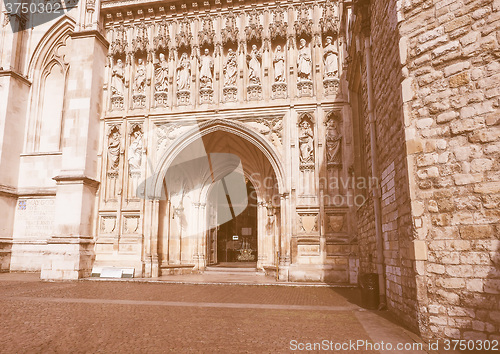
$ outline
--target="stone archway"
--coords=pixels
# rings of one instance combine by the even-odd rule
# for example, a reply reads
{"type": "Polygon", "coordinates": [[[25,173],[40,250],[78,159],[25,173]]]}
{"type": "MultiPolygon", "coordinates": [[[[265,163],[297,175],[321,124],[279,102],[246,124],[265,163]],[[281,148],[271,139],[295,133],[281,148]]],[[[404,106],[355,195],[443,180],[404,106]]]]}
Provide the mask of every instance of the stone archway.
{"type": "Polygon", "coordinates": [[[255,133],[239,123],[215,120],[206,123],[178,138],[164,156],[157,179],[153,184],[155,194],[162,195],[162,187],[166,192],[166,200],[152,200],[152,220],[157,220],[158,229],[153,221],[150,240],[152,267],[152,277],[156,267],[158,274],[185,272],[204,269],[209,261],[208,246],[212,226],[209,219],[211,206],[207,196],[217,183],[230,179],[225,187],[233,196],[238,194],[238,178],[248,181],[254,186],[257,197],[257,240],[259,252],[256,266],[261,269],[276,266],[276,253],[282,249],[281,233],[282,223],[286,222],[286,204],[283,196],[284,184],[283,170],[278,155],[268,143],[255,133]]]}

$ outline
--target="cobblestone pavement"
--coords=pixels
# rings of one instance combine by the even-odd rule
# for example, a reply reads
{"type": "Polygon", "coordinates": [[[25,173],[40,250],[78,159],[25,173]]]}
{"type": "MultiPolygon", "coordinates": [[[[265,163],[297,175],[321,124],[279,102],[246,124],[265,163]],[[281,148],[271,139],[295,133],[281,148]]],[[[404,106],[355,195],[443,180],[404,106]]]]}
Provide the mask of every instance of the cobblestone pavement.
{"type": "MultiPolygon", "coordinates": [[[[372,323],[371,327],[378,327],[377,321],[384,321],[392,340],[414,342],[416,335],[401,336],[406,331],[368,311],[364,311],[351,301],[356,298],[355,290],[333,288],[225,285],[201,285],[97,281],[41,282],[28,276],[15,278],[0,274],[0,353],[40,352],[73,353],[122,353],[183,352],[262,353],[289,352],[295,343],[313,343],[325,340],[334,344],[360,340],[375,341],[380,339],[380,333],[374,335],[373,329],[366,329],[363,324],[365,318],[372,323]]],[[[352,352],[379,352],[357,350],[352,352]]]]}

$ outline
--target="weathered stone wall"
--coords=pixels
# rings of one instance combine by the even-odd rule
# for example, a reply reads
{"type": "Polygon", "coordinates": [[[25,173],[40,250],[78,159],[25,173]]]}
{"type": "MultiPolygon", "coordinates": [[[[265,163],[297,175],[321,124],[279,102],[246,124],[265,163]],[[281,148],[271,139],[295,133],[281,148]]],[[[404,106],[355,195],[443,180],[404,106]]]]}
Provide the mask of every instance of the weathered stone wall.
{"type": "Polygon", "coordinates": [[[420,307],[425,319],[421,328],[426,337],[468,339],[500,339],[500,259],[499,255],[500,243],[500,125],[500,46],[500,0],[435,0],[431,1],[402,1],[399,11],[403,73],[406,77],[403,87],[406,132],[413,203],[412,214],[417,238],[426,241],[428,252],[426,261],[417,262],[419,277],[425,277],[427,286],[422,297],[428,299],[428,304],[422,302],[420,307]]]}

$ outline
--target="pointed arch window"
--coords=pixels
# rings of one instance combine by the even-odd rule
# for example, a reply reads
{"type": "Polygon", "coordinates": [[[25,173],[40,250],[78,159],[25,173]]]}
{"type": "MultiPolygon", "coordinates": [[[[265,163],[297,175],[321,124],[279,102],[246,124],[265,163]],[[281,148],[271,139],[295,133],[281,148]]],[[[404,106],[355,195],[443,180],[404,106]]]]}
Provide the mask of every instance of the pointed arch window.
{"type": "Polygon", "coordinates": [[[65,73],[62,65],[54,60],[48,64],[43,72],[42,77],[39,98],[39,103],[38,128],[37,151],[42,152],[59,151],[61,146],[61,136],[63,117],[63,108],[65,85],[65,73]]]}

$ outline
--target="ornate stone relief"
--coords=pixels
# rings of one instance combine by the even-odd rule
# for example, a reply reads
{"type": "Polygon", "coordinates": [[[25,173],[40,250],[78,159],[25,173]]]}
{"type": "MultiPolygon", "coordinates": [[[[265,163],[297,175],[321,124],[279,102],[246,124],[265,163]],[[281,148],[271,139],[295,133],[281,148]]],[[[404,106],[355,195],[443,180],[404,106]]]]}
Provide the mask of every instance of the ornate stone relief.
{"type": "Polygon", "coordinates": [[[329,214],[331,213],[327,214],[327,228],[326,232],[329,233],[340,233],[345,231],[345,214],[329,214]]]}
{"type": "Polygon", "coordinates": [[[302,233],[314,233],[318,232],[318,213],[298,213],[298,224],[299,232],[302,233]]]}
{"type": "Polygon", "coordinates": [[[135,234],[139,233],[140,229],[140,216],[138,215],[125,215],[123,219],[123,233],[126,234],[135,234]]]}
{"type": "Polygon", "coordinates": [[[282,144],[283,118],[274,118],[270,119],[264,118],[259,118],[257,119],[251,119],[245,120],[245,123],[255,130],[261,134],[276,147],[281,151],[282,144]]]}
{"type": "Polygon", "coordinates": [[[167,106],[168,90],[168,63],[165,57],[165,53],[160,53],[158,62],[154,66],[154,86],[155,90],[154,94],[155,104],[158,107],[163,107],[167,106]]]}
{"type": "Polygon", "coordinates": [[[190,20],[186,17],[184,17],[180,22],[178,25],[179,29],[179,31],[177,35],[176,36],[176,45],[178,50],[179,50],[184,47],[185,49],[191,48],[192,38],[193,36],[191,32],[191,25],[190,20]]]}
{"type": "Polygon", "coordinates": [[[327,0],[324,6],[323,11],[323,15],[319,22],[321,30],[324,35],[328,35],[337,36],[339,31],[339,19],[336,14],[334,2],[330,0],[327,0]]]}
{"type": "Polygon", "coordinates": [[[238,67],[236,53],[230,48],[228,51],[226,62],[223,69],[224,78],[223,95],[224,101],[228,102],[237,100],[237,89],[236,82],[238,71],[238,67]]]}
{"type": "Polygon", "coordinates": [[[198,43],[200,47],[209,46],[213,46],[214,42],[215,32],[213,28],[213,23],[212,19],[208,13],[203,19],[202,22],[202,28],[203,29],[198,32],[198,43]]]}
{"type": "Polygon", "coordinates": [[[143,134],[141,126],[138,124],[134,124],[131,129],[130,136],[130,142],[128,150],[128,158],[129,174],[132,176],[138,175],[140,178],[141,174],[142,159],[143,151],[143,134]]]}
{"type": "Polygon", "coordinates": [[[134,77],[133,88],[133,97],[132,95],[133,103],[133,108],[144,108],[146,101],[145,89],[146,85],[146,67],[142,58],[139,58],[137,64],[134,77]]]}
{"type": "Polygon", "coordinates": [[[181,125],[174,123],[168,123],[162,124],[157,126],[157,142],[156,147],[158,152],[164,151],[171,143],[174,140],[179,136],[181,125]]]}
{"type": "Polygon", "coordinates": [[[127,41],[126,30],[123,24],[122,24],[114,31],[115,37],[110,45],[110,47],[109,52],[111,56],[114,56],[126,53],[127,49],[127,41]]]}
{"type": "Polygon", "coordinates": [[[177,101],[178,105],[188,105],[190,102],[190,92],[191,70],[191,63],[189,57],[185,51],[181,56],[178,64],[176,70],[177,94],[177,101]]]}
{"type": "Polygon", "coordinates": [[[248,76],[249,85],[247,86],[248,98],[250,100],[257,100],[261,99],[262,95],[261,74],[261,68],[262,56],[260,52],[257,47],[257,45],[253,44],[251,52],[247,56],[247,62],[249,70],[249,78],[248,76]]]}
{"type": "Polygon", "coordinates": [[[115,177],[118,175],[118,171],[120,159],[120,152],[121,136],[118,125],[114,125],[110,127],[108,135],[108,147],[107,151],[108,157],[108,177],[115,177]]]}
{"type": "Polygon", "coordinates": [[[154,37],[153,41],[154,49],[157,51],[165,51],[169,50],[170,44],[170,39],[167,22],[164,18],[159,24],[158,29],[157,35],[154,37]]]}
{"type": "Polygon", "coordinates": [[[106,215],[108,216],[101,216],[100,229],[101,234],[113,234],[116,228],[116,216],[106,215]]]}
{"type": "Polygon", "coordinates": [[[279,3],[278,3],[275,9],[272,10],[273,22],[269,26],[270,36],[273,41],[279,38],[286,39],[287,35],[287,27],[288,25],[285,19],[286,10],[281,7],[279,3]]]}
{"type": "Polygon", "coordinates": [[[314,133],[312,127],[312,120],[308,114],[304,114],[300,121],[299,126],[299,148],[300,170],[314,170],[314,133]]]}
{"type": "Polygon", "coordinates": [[[295,35],[297,38],[308,37],[312,37],[313,20],[309,16],[310,5],[309,6],[302,2],[297,12],[297,19],[294,24],[295,35]]]}
{"type": "Polygon", "coordinates": [[[132,40],[132,48],[134,52],[147,52],[149,42],[147,32],[147,28],[145,24],[141,23],[136,26],[135,27],[135,32],[136,30],[135,36],[132,40]]]}
{"type": "Polygon", "coordinates": [[[341,148],[342,136],[340,132],[340,117],[337,112],[333,112],[329,114],[329,115],[325,123],[326,129],[326,138],[325,136],[326,144],[326,148],[327,166],[329,169],[334,168],[340,168],[342,164],[341,148]]]}
{"type": "Polygon", "coordinates": [[[313,85],[312,80],[312,64],[311,51],[307,44],[306,40],[302,37],[299,41],[299,45],[297,61],[297,86],[299,97],[308,96],[312,96],[312,89],[313,85]]]}
{"type": "Polygon", "coordinates": [[[263,26],[260,22],[260,13],[255,8],[250,12],[248,14],[248,24],[245,28],[245,33],[247,42],[255,41],[260,42],[262,39],[263,26]]]}
{"type": "Polygon", "coordinates": [[[274,83],[272,85],[273,98],[286,98],[287,94],[286,74],[286,70],[285,61],[284,55],[280,45],[278,45],[274,53],[273,58],[274,79],[274,83]]]}
{"type": "Polygon", "coordinates": [[[234,44],[238,44],[238,35],[239,31],[236,24],[236,18],[233,12],[229,10],[229,13],[225,16],[226,22],[225,21],[225,26],[226,27],[221,30],[222,37],[222,41],[225,45],[226,44],[230,42],[234,44]]]}
{"type": "Polygon", "coordinates": [[[329,35],[326,39],[326,44],[323,50],[324,73],[323,80],[325,91],[327,95],[335,94],[337,93],[339,84],[338,71],[338,51],[336,47],[332,42],[333,38],[329,35]]]}
{"type": "Polygon", "coordinates": [[[213,75],[214,63],[213,58],[208,48],[205,48],[203,55],[197,55],[198,61],[199,70],[200,86],[200,97],[201,103],[213,103],[213,75]]]}

